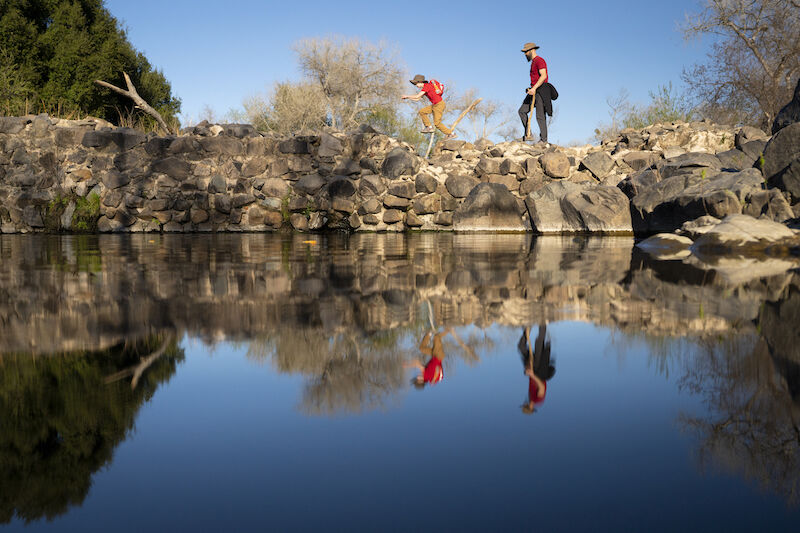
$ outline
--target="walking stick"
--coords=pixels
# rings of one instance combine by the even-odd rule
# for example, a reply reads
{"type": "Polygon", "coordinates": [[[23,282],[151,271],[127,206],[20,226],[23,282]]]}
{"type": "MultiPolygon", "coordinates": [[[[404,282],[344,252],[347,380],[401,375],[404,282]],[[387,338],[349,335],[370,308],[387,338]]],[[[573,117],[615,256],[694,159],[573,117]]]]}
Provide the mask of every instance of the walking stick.
{"type": "MultiPolygon", "coordinates": [[[[456,127],[462,119],[482,101],[482,98],[478,98],[469,105],[458,117],[450,129],[454,131],[456,127]]],[[[426,153],[425,158],[428,158],[432,148],[433,144],[433,139],[435,134],[435,130],[434,133],[431,133],[429,144],[426,153]]]]}
{"type": "Polygon", "coordinates": [[[535,102],[535,94],[531,96],[532,100],[531,101],[526,130],[526,134],[525,132],[526,139],[530,139],[531,135],[531,123],[533,118],[533,114],[535,102]]]}

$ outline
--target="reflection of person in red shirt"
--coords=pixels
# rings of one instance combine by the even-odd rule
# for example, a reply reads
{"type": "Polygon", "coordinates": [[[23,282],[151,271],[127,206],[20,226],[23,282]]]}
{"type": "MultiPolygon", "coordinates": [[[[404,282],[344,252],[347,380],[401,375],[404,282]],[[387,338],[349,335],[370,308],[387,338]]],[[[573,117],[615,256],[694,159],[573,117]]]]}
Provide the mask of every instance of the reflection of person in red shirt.
{"type": "Polygon", "coordinates": [[[551,349],[550,342],[546,337],[546,324],[540,324],[538,334],[533,347],[531,346],[530,333],[530,327],[526,327],[518,345],[525,369],[524,374],[529,377],[528,396],[527,402],[522,405],[522,413],[529,414],[535,412],[537,406],[543,403],[547,392],[547,381],[552,378],[555,373],[555,368],[551,361],[551,349]]]}
{"type": "Polygon", "coordinates": [[[430,331],[426,333],[419,346],[419,350],[423,354],[430,356],[430,358],[424,366],[418,360],[411,364],[421,372],[416,376],[412,382],[417,388],[422,388],[427,384],[436,384],[443,380],[444,374],[442,363],[445,355],[442,342],[442,338],[450,332],[449,328],[442,332],[434,334],[430,331]]]}

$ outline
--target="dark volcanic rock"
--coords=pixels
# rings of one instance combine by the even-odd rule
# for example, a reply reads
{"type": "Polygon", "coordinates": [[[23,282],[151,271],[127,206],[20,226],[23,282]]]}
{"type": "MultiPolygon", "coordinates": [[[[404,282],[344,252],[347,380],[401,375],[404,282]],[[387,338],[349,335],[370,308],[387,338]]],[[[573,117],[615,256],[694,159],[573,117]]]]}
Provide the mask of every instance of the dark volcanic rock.
{"type": "Polygon", "coordinates": [[[673,232],[685,222],[707,215],[722,218],[727,215],[741,213],[742,207],[752,193],[762,190],[763,179],[755,168],[736,173],[727,172],[711,173],[704,178],[696,175],[671,177],[663,180],[639,193],[631,200],[631,211],[634,230],[639,233],[673,232]]]}
{"type": "Polygon", "coordinates": [[[793,98],[786,106],[781,109],[773,123],[772,130],[773,135],[790,125],[800,123],[800,79],[798,79],[793,98]]]}
{"type": "Polygon", "coordinates": [[[505,231],[525,231],[518,210],[517,198],[503,185],[490,183],[481,183],[474,187],[462,204],[455,212],[453,221],[455,229],[461,231],[480,231],[484,230],[505,231]]]}
{"type": "Polygon", "coordinates": [[[381,169],[381,173],[389,179],[396,179],[403,175],[413,175],[416,171],[418,164],[418,158],[403,148],[398,147],[392,150],[386,157],[383,162],[381,169]]]}
{"type": "Polygon", "coordinates": [[[478,179],[473,177],[455,174],[448,177],[445,182],[445,186],[448,192],[455,198],[466,198],[476,185],[477,186],[480,182],[478,179]]]}
{"type": "Polygon", "coordinates": [[[776,133],[767,144],[764,150],[762,171],[769,184],[779,186],[778,183],[783,183],[786,179],[780,178],[793,162],[800,160],[800,121],[785,127],[776,133]]]}

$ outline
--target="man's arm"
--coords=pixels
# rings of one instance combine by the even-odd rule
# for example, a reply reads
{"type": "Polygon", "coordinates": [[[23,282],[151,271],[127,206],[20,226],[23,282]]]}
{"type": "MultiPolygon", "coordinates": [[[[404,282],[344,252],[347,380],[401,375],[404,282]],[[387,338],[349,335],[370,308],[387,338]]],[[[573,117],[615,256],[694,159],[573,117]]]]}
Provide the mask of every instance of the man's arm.
{"type": "Polygon", "coordinates": [[[540,86],[544,84],[547,77],[547,72],[546,68],[542,68],[544,69],[539,69],[539,78],[536,84],[527,91],[527,94],[531,95],[535,95],[536,91],[540,86]]]}

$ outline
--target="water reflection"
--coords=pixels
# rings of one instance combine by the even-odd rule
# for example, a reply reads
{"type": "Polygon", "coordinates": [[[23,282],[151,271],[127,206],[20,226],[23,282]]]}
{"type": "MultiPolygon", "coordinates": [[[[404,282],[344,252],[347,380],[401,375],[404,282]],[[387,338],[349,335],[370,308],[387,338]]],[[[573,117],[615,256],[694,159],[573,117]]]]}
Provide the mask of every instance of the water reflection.
{"type": "Polygon", "coordinates": [[[151,398],[156,389],[172,377],[184,355],[173,337],[154,335],[139,339],[133,339],[101,351],[68,352],[42,357],[7,353],[0,356],[0,485],[0,523],[9,522],[14,516],[27,522],[44,518],[51,519],[82,503],[92,485],[92,476],[103,467],[110,464],[115,448],[132,432],[139,408],[151,398]]]}
{"type": "MultiPolygon", "coordinates": [[[[735,471],[796,504],[800,469],[800,332],[800,280],[794,270],[750,280],[679,262],[659,262],[634,252],[632,239],[418,234],[414,235],[325,235],[310,245],[304,237],[287,235],[99,236],[78,237],[0,236],[0,487],[0,522],[54,517],[84,500],[95,471],[110,463],[115,448],[131,433],[138,410],[173,374],[184,356],[177,339],[194,338],[211,347],[223,342],[245,343],[249,360],[303,380],[298,406],[305,415],[351,414],[389,408],[412,387],[448,388],[456,365],[478,365],[496,347],[486,331],[493,326],[513,326],[528,390],[521,409],[526,415],[542,409],[556,368],[547,324],[565,320],[590,322],[614,331],[625,342],[644,339],[658,370],[680,374],[679,387],[705,399],[706,413],[682,415],[680,425],[698,439],[697,458],[702,467],[735,471]]],[[[509,386],[524,388],[522,380],[509,386]]]]}
{"type": "Polygon", "coordinates": [[[522,406],[522,413],[529,414],[535,412],[537,406],[544,402],[547,390],[547,383],[555,374],[554,361],[551,357],[551,342],[547,335],[547,325],[543,323],[538,326],[538,331],[535,341],[531,342],[531,328],[526,326],[518,343],[518,349],[522,358],[525,374],[529,379],[527,401],[522,406]]]}

